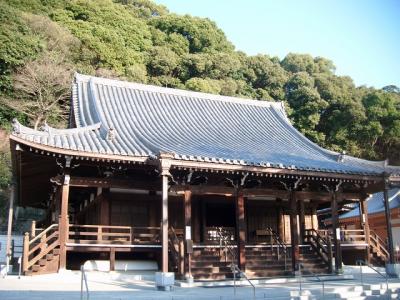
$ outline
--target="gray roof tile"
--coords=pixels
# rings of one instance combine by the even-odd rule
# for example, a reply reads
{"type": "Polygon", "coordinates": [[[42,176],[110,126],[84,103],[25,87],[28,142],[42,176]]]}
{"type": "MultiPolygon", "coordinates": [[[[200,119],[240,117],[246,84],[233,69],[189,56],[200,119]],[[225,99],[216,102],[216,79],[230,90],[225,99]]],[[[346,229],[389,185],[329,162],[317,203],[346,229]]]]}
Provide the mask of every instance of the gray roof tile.
{"type": "MultiPolygon", "coordinates": [[[[385,171],[383,162],[373,162],[345,155],[343,161],[338,161],[339,154],[322,148],[309,140],[292,126],[285,113],[283,104],[279,102],[258,101],[165,88],[106,79],[76,74],[72,94],[73,122],[78,128],[64,129],[54,129],[47,126],[43,131],[36,131],[17,124],[13,134],[35,142],[60,148],[92,152],[131,156],[154,156],[161,152],[173,152],[177,159],[188,160],[207,161],[230,164],[271,166],[293,169],[355,174],[377,174],[385,171]],[[114,133],[114,139],[107,138],[110,128],[114,133]]],[[[399,168],[390,167],[386,169],[400,174],[399,168]]]]}

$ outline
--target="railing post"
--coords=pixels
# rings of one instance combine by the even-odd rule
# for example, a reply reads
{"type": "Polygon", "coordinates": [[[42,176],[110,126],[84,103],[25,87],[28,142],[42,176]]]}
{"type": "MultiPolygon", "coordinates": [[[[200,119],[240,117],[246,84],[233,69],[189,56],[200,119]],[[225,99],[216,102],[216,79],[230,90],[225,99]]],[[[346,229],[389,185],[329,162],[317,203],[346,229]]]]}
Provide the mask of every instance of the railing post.
{"type": "Polygon", "coordinates": [[[100,241],[98,242],[102,241],[102,226],[99,226],[97,232],[97,241],[100,241]]]}
{"type": "Polygon", "coordinates": [[[24,272],[28,271],[29,253],[29,234],[27,231],[24,235],[23,248],[23,272],[26,273],[24,272]]]}
{"type": "Polygon", "coordinates": [[[32,220],[31,225],[31,238],[35,237],[36,233],[36,221],[34,220],[32,220]]]}

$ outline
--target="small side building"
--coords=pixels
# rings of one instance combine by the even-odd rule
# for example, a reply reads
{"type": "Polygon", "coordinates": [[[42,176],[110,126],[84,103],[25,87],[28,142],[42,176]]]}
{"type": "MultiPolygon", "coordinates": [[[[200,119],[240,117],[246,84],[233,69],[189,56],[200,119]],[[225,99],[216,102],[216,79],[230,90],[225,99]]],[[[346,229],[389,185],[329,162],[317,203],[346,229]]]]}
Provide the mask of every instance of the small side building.
{"type": "MultiPolygon", "coordinates": [[[[373,194],[367,199],[368,215],[362,215],[359,204],[353,209],[340,215],[339,220],[341,229],[345,232],[351,230],[362,230],[366,218],[368,218],[369,228],[369,234],[371,239],[379,239],[385,244],[387,244],[387,225],[385,213],[384,198],[384,192],[380,192],[373,194]]],[[[400,261],[400,188],[392,189],[388,192],[392,231],[394,248],[397,262],[400,261]]],[[[357,255],[357,251],[352,251],[351,250],[343,252],[343,262],[354,262],[355,258],[361,255],[357,255]]],[[[374,253],[369,257],[374,263],[374,253]]],[[[343,240],[348,237],[343,236],[343,240]]]]}

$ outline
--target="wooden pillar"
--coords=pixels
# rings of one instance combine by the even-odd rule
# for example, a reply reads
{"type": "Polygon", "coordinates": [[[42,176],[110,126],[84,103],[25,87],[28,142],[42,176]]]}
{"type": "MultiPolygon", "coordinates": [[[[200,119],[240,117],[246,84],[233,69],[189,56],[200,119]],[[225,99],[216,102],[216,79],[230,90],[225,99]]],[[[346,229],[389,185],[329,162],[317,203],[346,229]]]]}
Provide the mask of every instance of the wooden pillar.
{"type": "Polygon", "coordinates": [[[386,174],[384,174],[384,199],[385,215],[386,219],[387,235],[388,245],[389,259],[389,263],[394,265],[395,261],[393,242],[392,228],[391,219],[391,215],[389,201],[389,181],[386,174]]]}
{"type": "Polygon", "coordinates": [[[364,197],[364,199],[360,199],[360,208],[361,212],[360,217],[362,225],[362,228],[364,231],[366,242],[368,244],[366,248],[365,259],[365,260],[369,265],[370,261],[370,232],[368,218],[368,209],[367,196],[364,197]]]}
{"type": "Polygon", "coordinates": [[[69,232],[68,211],[68,204],[69,192],[70,186],[69,188],[70,175],[67,169],[65,172],[63,184],[61,187],[61,204],[59,222],[59,231],[60,251],[59,270],[65,270],[66,266],[66,243],[68,239],[69,232]]]}
{"type": "Polygon", "coordinates": [[[14,215],[13,211],[14,207],[15,191],[15,188],[14,179],[13,182],[10,187],[10,199],[8,215],[7,233],[6,252],[6,264],[7,268],[6,271],[8,271],[8,267],[10,262],[12,253],[11,249],[11,245],[12,239],[11,240],[12,234],[12,229],[13,215],[14,215]]]}
{"type": "Polygon", "coordinates": [[[184,266],[185,278],[190,278],[192,277],[191,272],[190,265],[191,267],[191,255],[188,250],[189,243],[192,243],[192,218],[191,220],[192,212],[192,206],[191,208],[192,202],[191,204],[192,193],[190,190],[186,190],[184,194],[184,222],[185,226],[184,231],[184,238],[186,242],[185,245],[184,266]]]}
{"type": "Polygon", "coordinates": [[[103,192],[101,196],[100,203],[100,224],[103,225],[110,225],[110,208],[109,193],[107,192],[103,192]]]}
{"type": "Polygon", "coordinates": [[[162,174],[162,229],[161,227],[162,235],[162,272],[168,272],[168,176],[164,174],[163,176],[162,174]]]}
{"type": "Polygon", "coordinates": [[[297,213],[296,192],[293,190],[291,190],[289,195],[290,215],[290,224],[291,240],[292,262],[292,268],[293,272],[297,271],[298,269],[298,263],[300,254],[299,247],[298,223],[297,213]]]}
{"type": "Polygon", "coordinates": [[[284,240],[284,216],[283,212],[282,201],[281,199],[277,199],[276,203],[277,205],[277,210],[276,208],[277,214],[277,231],[281,239],[284,240]]]}
{"type": "Polygon", "coordinates": [[[335,269],[336,273],[337,273],[341,272],[342,262],[341,254],[340,237],[340,232],[338,216],[338,197],[340,197],[340,193],[335,191],[331,191],[331,202],[332,222],[333,238],[335,253],[335,269]]]}
{"type": "Polygon", "coordinates": [[[300,225],[299,240],[300,238],[299,243],[300,241],[302,245],[304,242],[305,224],[305,207],[304,200],[299,200],[299,221],[300,225]]]}
{"type": "Polygon", "coordinates": [[[191,200],[191,204],[193,212],[193,235],[194,233],[193,241],[197,243],[199,243],[201,240],[201,227],[200,216],[201,212],[200,207],[200,199],[197,198],[197,199],[192,196],[191,200]]]}
{"type": "Polygon", "coordinates": [[[236,209],[236,235],[238,254],[238,267],[243,271],[245,271],[245,266],[246,262],[245,255],[246,231],[245,218],[245,210],[244,197],[243,192],[241,188],[237,188],[236,191],[235,207],[236,209]]]}
{"type": "Polygon", "coordinates": [[[320,229],[319,228],[317,213],[317,207],[316,209],[317,204],[313,203],[311,204],[311,208],[312,216],[311,214],[312,229],[316,230],[320,229]]]}
{"type": "Polygon", "coordinates": [[[110,252],[109,256],[110,262],[110,271],[115,271],[115,249],[113,246],[111,249],[110,247],[110,252]]]}

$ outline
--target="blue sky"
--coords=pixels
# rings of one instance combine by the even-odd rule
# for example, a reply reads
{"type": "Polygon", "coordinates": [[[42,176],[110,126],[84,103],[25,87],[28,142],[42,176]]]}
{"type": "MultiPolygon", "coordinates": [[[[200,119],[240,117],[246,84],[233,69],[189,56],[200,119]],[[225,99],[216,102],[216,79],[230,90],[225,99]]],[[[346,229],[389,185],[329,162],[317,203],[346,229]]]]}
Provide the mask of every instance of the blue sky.
{"type": "Polygon", "coordinates": [[[394,0],[245,0],[155,0],[155,2],[166,6],[171,12],[209,18],[217,23],[237,49],[245,52],[250,55],[261,53],[282,58],[289,52],[300,53],[308,53],[314,56],[322,56],[332,60],[336,66],[336,75],[350,75],[357,85],[365,85],[380,88],[390,84],[394,84],[400,87],[400,0],[394,0]]]}

